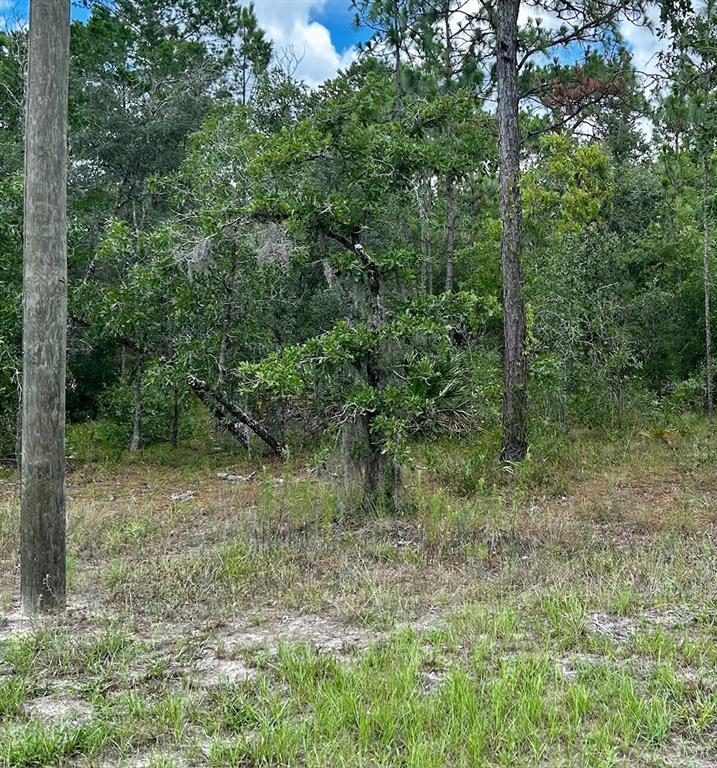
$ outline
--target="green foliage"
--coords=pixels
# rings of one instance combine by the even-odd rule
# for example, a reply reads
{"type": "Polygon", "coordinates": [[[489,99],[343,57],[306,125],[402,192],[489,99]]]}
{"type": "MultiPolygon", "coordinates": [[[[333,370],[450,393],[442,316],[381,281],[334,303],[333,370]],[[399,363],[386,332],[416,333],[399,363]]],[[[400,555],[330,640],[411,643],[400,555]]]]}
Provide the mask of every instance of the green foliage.
{"type": "MultiPolygon", "coordinates": [[[[361,0],[353,6],[372,36],[359,58],[314,91],[281,68],[251,6],[210,0],[119,0],[111,6],[92,3],[87,20],[73,24],[70,102],[69,285],[71,310],[67,400],[81,455],[127,442],[134,409],[133,382],[141,378],[145,445],[168,439],[176,404],[182,440],[191,434],[193,398],[186,382],[194,375],[257,418],[269,432],[302,447],[331,442],[351,420],[368,419],[373,450],[405,459],[415,438],[494,428],[500,417],[501,284],[495,113],[490,105],[494,30],[486,6],[464,16],[459,2],[361,0]],[[453,293],[437,291],[445,282],[449,242],[453,242],[453,293]],[[87,419],[100,419],[92,438],[87,419]]],[[[561,25],[521,22],[522,168],[531,412],[538,434],[581,424],[615,426],[645,413],[701,407],[704,357],[703,237],[714,243],[717,114],[714,97],[713,4],[679,12],[661,60],[670,85],[650,103],[618,30],[623,13],[641,14],[645,4],[634,1],[601,20],[593,4],[538,4],[561,17],[561,25]],[[573,37],[576,23],[585,46],[551,59],[556,35],[573,37]],[[653,134],[639,130],[651,118],[653,134]]],[[[13,453],[21,353],[22,179],[19,171],[25,31],[19,28],[0,33],[0,455],[13,453]]],[[[479,489],[470,469],[463,485],[479,489]]]]}
{"type": "Polygon", "coordinates": [[[18,174],[12,174],[5,177],[0,176],[0,455],[12,453],[14,448],[16,415],[19,397],[19,372],[21,368],[22,294],[22,177],[18,174]]]}
{"type": "Polygon", "coordinates": [[[0,179],[19,170],[22,164],[22,107],[24,95],[23,90],[23,63],[26,56],[26,39],[22,30],[0,29],[0,102],[0,179]]]}
{"type": "Polygon", "coordinates": [[[539,141],[536,154],[537,167],[527,174],[523,182],[523,194],[525,214],[532,232],[538,237],[549,234],[558,239],[579,233],[588,225],[607,217],[614,192],[613,169],[607,155],[598,145],[592,144],[581,146],[573,142],[565,135],[544,136],[539,141]]]}
{"type": "Polygon", "coordinates": [[[243,364],[238,370],[241,391],[260,400],[275,399],[303,402],[332,421],[375,413],[372,428],[386,451],[399,455],[405,452],[407,435],[434,430],[456,430],[470,426],[478,416],[474,411],[470,374],[453,344],[455,334],[470,333],[479,326],[478,299],[470,294],[445,294],[439,297],[422,297],[395,314],[379,330],[371,330],[365,325],[352,326],[343,321],[330,331],[299,346],[289,347],[255,364],[243,364]],[[367,359],[379,354],[386,343],[391,345],[389,377],[378,387],[356,379],[356,371],[366,364],[367,359]]]}

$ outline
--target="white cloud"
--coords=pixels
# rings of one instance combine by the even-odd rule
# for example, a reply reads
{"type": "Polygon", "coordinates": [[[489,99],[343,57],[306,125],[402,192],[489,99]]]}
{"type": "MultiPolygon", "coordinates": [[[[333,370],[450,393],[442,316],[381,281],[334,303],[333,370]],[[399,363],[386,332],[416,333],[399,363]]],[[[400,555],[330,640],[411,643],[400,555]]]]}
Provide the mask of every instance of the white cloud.
{"type": "MultiPolygon", "coordinates": [[[[654,31],[647,26],[633,24],[625,20],[621,26],[621,32],[632,53],[634,65],[638,71],[651,75],[657,71],[659,62],[659,53],[669,45],[667,40],[658,38],[654,31]]],[[[659,11],[653,8],[649,14],[650,21],[656,25],[659,20],[659,11]]]]}
{"type": "Polygon", "coordinates": [[[274,42],[275,50],[279,53],[284,49],[291,49],[300,60],[295,76],[315,87],[328,78],[333,77],[339,69],[348,65],[357,54],[354,48],[341,53],[336,50],[327,27],[310,19],[311,10],[320,10],[325,4],[326,0],[255,0],[255,9],[259,23],[274,42]]]}
{"type": "Polygon", "coordinates": [[[0,0],[0,30],[4,30],[9,28],[9,21],[3,13],[11,8],[11,4],[10,0],[0,0]]]}
{"type": "MultiPolygon", "coordinates": [[[[354,47],[344,51],[338,51],[333,43],[329,29],[322,24],[311,20],[311,11],[319,11],[328,3],[337,2],[344,3],[344,0],[254,0],[256,14],[260,25],[274,43],[276,53],[280,56],[283,51],[288,50],[299,60],[295,76],[306,81],[309,86],[316,87],[352,62],[358,53],[354,47]]],[[[0,28],[16,26],[18,21],[10,16],[18,6],[18,0],[0,0],[0,28]]]]}
{"type": "MultiPolygon", "coordinates": [[[[620,25],[620,31],[628,46],[632,52],[634,64],[639,71],[652,74],[657,70],[658,56],[659,52],[665,48],[667,41],[659,39],[649,26],[632,24],[628,19],[623,19],[620,25]]],[[[556,29],[561,23],[556,16],[542,9],[526,4],[522,4],[519,13],[519,23],[523,25],[530,19],[539,21],[545,29],[556,29]]],[[[653,6],[648,12],[649,21],[656,26],[659,21],[659,10],[653,6]]]]}
{"type": "Polygon", "coordinates": [[[521,26],[527,24],[529,20],[540,23],[544,29],[554,29],[560,26],[560,21],[552,14],[545,10],[538,7],[529,6],[523,3],[519,9],[519,16],[518,21],[521,26]]]}
{"type": "Polygon", "coordinates": [[[0,30],[7,32],[26,27],[26,21],[18,0],[0,0],[0,30]]]}

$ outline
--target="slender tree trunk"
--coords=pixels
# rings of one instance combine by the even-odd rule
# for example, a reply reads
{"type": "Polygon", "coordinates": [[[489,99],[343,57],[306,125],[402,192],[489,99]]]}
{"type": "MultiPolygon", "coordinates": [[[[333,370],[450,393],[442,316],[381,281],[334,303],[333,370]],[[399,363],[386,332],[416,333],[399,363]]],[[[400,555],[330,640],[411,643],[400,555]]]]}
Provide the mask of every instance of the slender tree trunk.
{"type": "MultiPolygon", "coordinates": [[[[142,394],[143,361],[141,356],[137,359],[133,382],[133,431],[129,448],[129,452],[136,452],[140,449],[142,434],[142,421],[143,411],[142,394]]],[[[135,256],[138,263],[141,259],[142,251],[141,236],[142,232],[143,218],[138,213],[138,205],[132,188],[131,209],[135,256]]]]}
{"type": "Polygon", "coordinates": [[[133,432],[129,449],[130,452],[135,452],[139,450],[141,442],[142,428],[142,405],[142,389],[143,367],[141,358],[137,363],[134,376],[133,388],[134,396],[133,419],[133,432]]]}
{"type": "Polygon", "coordinates": [[[500,213],[502,224],[501,257],[503,283],[504,339],[503,362],[503,425],[502,458],[507,461],[519,461],[525,458],[527,451],[527,389],[528,373],[526,355],[526,326],[523,290],[524,284],[521,260],[522,252],[522,208],[520,194],[520,148],[517,49],[519,0],[502,0],[497,5],[497,62],[498,118],[500,157],[500,213]]]}
{"type": "Polygon", "coordinates": [[[396,115],[401,118],[403,114],[403,91],[402,76],[401,47],[403,34],[401,24],[401,15],[400,4],[401,0],[395,0],[393,9],[394,27],[393,31],[395,36],[394,45],[394,74],[397,102],[396,115]]]}
{"type": "MultiPolygon", "coordinates": [[[[229,356],[230,334],[234,294],[234,289],[237,266],[236,250],[233,250],[231,264],[228,278],[224,286],[224,301],[221,325],[221,336],[218,360],[218,390],[223,390],[225,385],[229,356]]],[[[220,439],[228,433],[234,435],[236,434],[228,429],[224,420],[217,420],[215,427],[215,436],[220,439]]],[[[250,442],[250,434],[245,434],[240,439],[243,445],[249,450],[250,442]]]]}
{"type": "Polygon", "coordinates": [[[450,0],[446,0],[443,9],[443,16],[445,40],[444,55],[444,66],[445,70],[444,74],[446,81],[446,90],[449,91],[451,90],[453,76],[452,55],[453,51],[451,24],[451,5],[450,0]]]}
{"type": "Polygon", "coordinates": [[[127,361],[128,353],[127,346],[123,343],[121,347],[120,358],[120,376],[121,380],[125,379],[127,375],[127,367],[128,369],[127,361]]]}
{"type": "Polygon", "coordinates": [[[421,179],[418,190],[418,196],[420,223],[420,243],[422,258],[421,270],[422,274],[422,283],[425,290],[429,293],[433,293],[433,272],[431,254],[430,223],[431,193],[430,180],[425,172],[421,179]]]}
{"type": "Polygon", "coordinates": [[[242,106],[246,106],[247,100],[247,78],[248,66],[247,57],[248,56],[244,55],[242,61],[241,69],[242,71],[242,106]]]}
{"type": "Polygon", "coordinates": [[[397,99],[397,111],[400,117],[403,109],[402,102],[403,98],[402,79],[401,66],[400,47],[398,43],[396,43],[394,51],[394,74],[397,99]]]}
{"type": "MultiPolygon", "coordinates": [[[[138,213],[136,199],[133,195],[131,203],[132,224],[134,241],[135,258],[139,261],[142,255],[141,238],[144,218],[143,211],[141,217],[138,213]]],[[[134,195],[134,189],[132,189],[130,194],[134,195]]]]}
{"type": "Polygon", "coordinates": [[[180,401],[178,388],[175,385],[173,392],[172,423],[171,423],[170,442],[171,446],[176,449],[178,445],[179,426],[180,418],[180,401]]]}
{"type": "Polygon", "coordinates": [[[455,237],[456,225],[458,217],[458,204],[454,178],[450,173],[446,181],[447,216],[446,225],[446,262],[445,291],[454,291],[454,267],[455,237]]]}
{"type": "Polygon", "coordinates": [[[226,376],[229,350],[231,321],[234,303],[235,284],[237,269],[237,257],[236,250],[233,246],[229,272],[226,281],[223,285],[224,293],[224,300],[222,313],[221,338],[218,363],[218,380],[220,388],[224,386],[226,376]]]}
{"type": "Polygon", "coordinates": [[[707,395],[707,415],[710,425],[713,420],[714,405],[711,336],[710,297],[710,274],[709,251],[709,210],[708,206],[710,178],[709,169],[709,158],[705,157],[703,161],[703,277],[705,324],[706,385],[707,395]]]}
{"type": "Polygon", "coordinates": [[[229,338],[230,316],[230,306],[227,302],[225,306],[222,321],[222,331],[218,362],[218,382],[220,387],[224,386],[226,376],[229,338]]]}
{"type": "Polygon", "coordinates": [[[66,601],[65,541],[65,410],[67,299],[66,187],[67,183],[67,107],[69,52],[69,0],[30,0],[29,57],[25,146],[23,398],[21,548],[21,594],[23,610],[28,614],[63,609],[66,601]]]}
{"type": "MultiPolygon", "coordinates": [[[[458,204],[455,185],[455,177],[449,172],[446,179],[446,188],[447,215],[446,222],[446,258],[445,291],[454,291],[454,268],[455,230],[458,217],[458,204]]],[[[452,91],[453,70],[452,65],[452,36],[450,22],[450,1],[446,0],[443,9],[443,16],[445,40],[444,55],[444,67],[445,87],[447,94],[452,91]]]]}

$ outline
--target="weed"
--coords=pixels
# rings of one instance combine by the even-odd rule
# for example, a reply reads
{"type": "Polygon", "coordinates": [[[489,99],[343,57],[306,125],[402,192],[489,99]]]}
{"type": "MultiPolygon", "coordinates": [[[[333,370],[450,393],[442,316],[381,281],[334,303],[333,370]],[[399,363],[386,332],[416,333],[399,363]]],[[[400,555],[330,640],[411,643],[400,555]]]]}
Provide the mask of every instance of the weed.
{"type": "Polygon", "coordinates": [[[416,446],[416,466],[407,472],[407,504],[399,516],[342,517],[328,483],[293,469],[284,471],[223,452],[197,456],[163,447],[75,468],[69,492],[71,607],[67,617],[23,625],[12,612],[17,560],[17,487],[4,482],[0,499],[0,593],[7,616],[0,623],[0,767],[143,764],[160,768],[176,765],[431,768],[481,766],[609,766],[658,764],[678,742],[686,759],[711,754],[717,720],[714,582],[717,574],[711,472],[717,460],[705,423],[668,415],[654,425],[639,424],[625,433],[583,430],[564,436],[540,427],[529,459],[506,470],[497,460],[497,432],[491,428],[469,440],[443,440],[416,446]],[[64,698],[82,705],[82,719],[42,712],[64,698]],[[233,665],[252,671],[231,684],[218,671],[233,665]],[[255,477],[232,483],[215,476],[232,461],[232,473],[255,477]],[[185,502],[173,502],[173,493],[191,487],[197,494],[185,502]]]}

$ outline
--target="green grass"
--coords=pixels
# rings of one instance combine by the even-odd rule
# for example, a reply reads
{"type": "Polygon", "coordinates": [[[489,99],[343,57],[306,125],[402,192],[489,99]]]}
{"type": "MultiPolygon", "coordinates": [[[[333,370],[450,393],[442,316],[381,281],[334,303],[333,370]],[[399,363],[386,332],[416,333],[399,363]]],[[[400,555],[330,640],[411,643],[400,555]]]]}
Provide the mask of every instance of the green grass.
{"type": "MultiPolygon", "coordinates": [[[[69,509],[72,600],[67,618],[42,621],[15,634],[11,616],[0,634],[0,766],[267,766],[385,768],[534,766],[538,768],[677,765],[704,768],[717,751],[717,572],[714,438],[700,420],[681,419],[611,434],[584,430],[567,437],[537,436],[529,461],[507,470],[496,461],[495,433],[422,447],[407,478],[406,503],[400,516],[348,518],[338,513],[331,487],[295,464],[291,470],[226,456],[164,458],[162,448],[143,452],[128,462],[78,468],[69,481],[69,509]],[[215,469],[245,474],[257,469],[252,481],[232,484],[217,479],[215,469]],[[170,495],[192,488],[197,496],[179,504],[170,495]]],[[[6,610],[12,608],[17,550],[17,497],[8,482],[0,499],[0,593],[6,610]]]]}
{"type": "MultiPolygon", "coordinates": [[[[472,641],[467,652],[461,652],[450,630],[423,634],[402,630],[346,663],[306,646],[282,645],[277,654],[263,661],[258,679],[239,685],[224,685],[208,691],[186,685],[180,690],[148,688],[123,692],[110,699],[89,691],[94,706],[92,719],[80,725],[51,725],[21,718],[12,726],[0,726],[0,758],[9,766],[59,766],[72,757],[115,753],[118,759],[145,746],[161,744],[168,753],[202,754],[200,764],[219,766],[273,765],[300,766],[449,766],[633,765],[676,738],[689,738],[697,746],[707,744],[717,722],[717,694],[705,686],[686,682],[665,658],[647,672],[609,657],[578,658],[570,676],[556,660],[552,649],[503,648],[518,629],[517,617],[504,614],[487,621],[489,632],[472,641]]],[[[458,623],[466,639],[485,624],[486,616],[458,623]]],[[[11,659],[24,656],[26,647],[12,648],[11,659]]],[[[555,607],[545,607],[549,621],[555,607]]],[[[15,691],[13,701],[25,694],[15,691]]],[[[16,703],[7,714],[17,713],[16,703]]]]}

